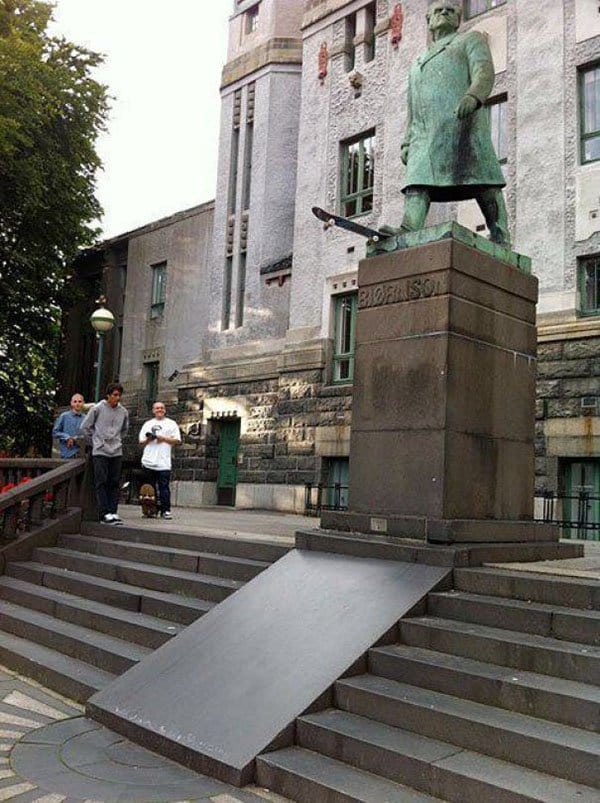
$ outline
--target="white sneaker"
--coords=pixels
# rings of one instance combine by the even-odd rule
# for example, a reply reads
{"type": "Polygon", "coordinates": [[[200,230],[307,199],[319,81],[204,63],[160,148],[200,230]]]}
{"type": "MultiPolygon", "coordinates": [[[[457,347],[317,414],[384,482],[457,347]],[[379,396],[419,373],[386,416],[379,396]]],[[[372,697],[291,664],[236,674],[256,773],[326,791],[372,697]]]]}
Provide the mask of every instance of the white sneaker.
{"type": "Polygon", "coordinates": [[[111,514],[113,518],[113,524],[118,525],[123,525],[124,523],[121,517],[117,514],[111,514]]]}
{"type": "Polygon", "coordinates": [[[109,513],[108,513],[103,516],[102,521],[103,523],[108,524],[114,524],[115,522],[115,514],[109,513]]]}
{"type": "Polygon", "coordinates": [[[166,511],[162,513],[162,518],[165,519],[171,520],[172,519],[172,515],[170,511],[166,511]]]}

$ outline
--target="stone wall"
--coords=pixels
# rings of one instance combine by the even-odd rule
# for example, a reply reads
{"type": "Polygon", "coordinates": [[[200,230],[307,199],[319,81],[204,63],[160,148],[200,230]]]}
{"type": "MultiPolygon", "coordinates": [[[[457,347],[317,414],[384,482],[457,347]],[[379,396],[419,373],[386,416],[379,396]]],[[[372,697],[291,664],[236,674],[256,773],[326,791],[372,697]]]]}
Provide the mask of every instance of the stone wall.
{"type": "Polygon", "coordinates": [[[538,369],[536,415],[536,491],[561,489],[562,477],[560,459],[571,458],[591,459],[600,455],[600,334],[595,337],[541,343],[538,347],[538,369]],[[582,397],[590,397],[597,400],[598,407],[582,408],[582,397]]]}

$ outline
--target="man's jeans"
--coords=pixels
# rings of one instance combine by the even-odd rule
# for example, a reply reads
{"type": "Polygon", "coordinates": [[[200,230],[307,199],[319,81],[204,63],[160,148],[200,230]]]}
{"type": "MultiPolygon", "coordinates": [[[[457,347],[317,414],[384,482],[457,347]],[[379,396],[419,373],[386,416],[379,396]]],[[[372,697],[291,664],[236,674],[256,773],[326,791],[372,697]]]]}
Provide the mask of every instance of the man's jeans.
{"type": "Polygon", "coordinates": [[[95,455],[93,459],[94,483],[99,515],[101,519],[108,513],[116,514],[119,500],[122,456],[110,457],[95,455]]]}
{"type": "Polygon", "coordinates": [[[157,508],[160,513],[170,512],[171,508],[170,489],[169,485],[171,470],[153,470],[145,468],[146,475],[149,483],[154,486],[157,502],[157,508]]]}

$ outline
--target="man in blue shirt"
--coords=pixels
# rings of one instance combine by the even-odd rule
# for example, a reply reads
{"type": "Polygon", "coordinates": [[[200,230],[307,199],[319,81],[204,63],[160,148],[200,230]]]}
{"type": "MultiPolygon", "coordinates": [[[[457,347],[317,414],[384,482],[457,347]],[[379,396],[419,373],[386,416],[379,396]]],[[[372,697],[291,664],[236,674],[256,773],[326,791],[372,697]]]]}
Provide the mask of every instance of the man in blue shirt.
{"type": "Polygon", "coordinates": [[[75,393],[70,400],[70,410],[62,413],[55,422],[51,435],[59,441],[60,455],[62,459],[68,459],[80,456],[80,451],[75,439],[80,436],[80,428],[84,418],[83,410],[84,404],[84,399],[81,394],[75,393]]]}

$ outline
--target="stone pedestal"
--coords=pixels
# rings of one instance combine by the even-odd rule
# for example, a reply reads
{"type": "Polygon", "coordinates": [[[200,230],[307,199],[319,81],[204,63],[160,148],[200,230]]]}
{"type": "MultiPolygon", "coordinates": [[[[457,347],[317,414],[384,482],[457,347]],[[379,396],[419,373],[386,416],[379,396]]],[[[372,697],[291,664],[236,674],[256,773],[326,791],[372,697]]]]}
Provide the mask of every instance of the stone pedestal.
{"type": "Polygon", "coordinates": [[[363,260],[360,265],[350,469],[349,511],[323,513],[322,528],[379,532],[440,542],[557,540],[557,528],[533,523],[534,485],[534,422],[536,355],[535,309],[538,279],[451,236],[444,240],[363,260]]]}

